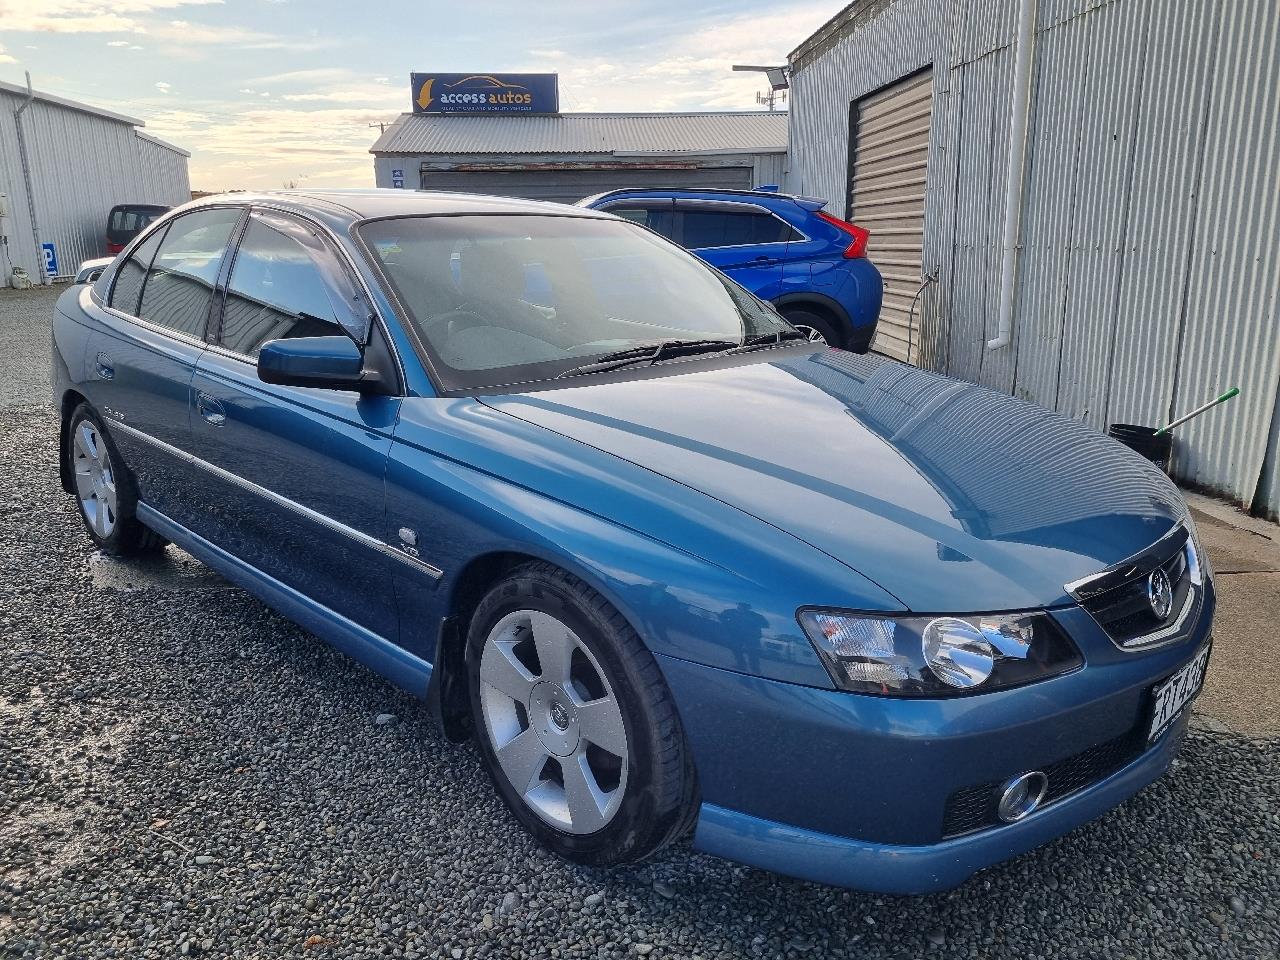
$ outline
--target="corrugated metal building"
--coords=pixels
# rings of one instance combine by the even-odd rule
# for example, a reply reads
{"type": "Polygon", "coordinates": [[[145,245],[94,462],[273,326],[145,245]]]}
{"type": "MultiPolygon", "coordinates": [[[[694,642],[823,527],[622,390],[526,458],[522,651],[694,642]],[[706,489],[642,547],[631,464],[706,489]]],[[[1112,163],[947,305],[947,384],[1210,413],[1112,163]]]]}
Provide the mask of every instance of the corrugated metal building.
{"type": "Polygon", "coordinates": [[[1237,384],[1242,397],[1176,431],[1174,471],[1179,478],[1271,515],[1279,514],[1280,277],[1280,5],[1270,0],[898,0],[856,0],[793,52],[789,190],[820,196],[873,231],[869,252],[886,274],[885,336],[876,349],[1032,400],[1101,428],[1114,421],[1157,425],[1237,384]],[[1029,11],[1029,109],[1021,174],[1011,142],[1019,16],[1029,11]],[[1014,237],[1011,344],[988,350],[998,331],[1006,235],[1014,237]],[[1012,234],[1004,232],[1007,207],[1018,214],[1012,234]]]}
{"type": "Polygon", "coordinates": [[[745,188],[782,180],[787,148],[787,118],[784,112],[724,112],[720,113],[576,113],[532,115],[465,115],[405,114],[398,118],[373,145],[376,186],[460,191],[569,202],[609,189],[645,186],[745,188]]]}
{"type": "Polygon", "coordinates": [[[80,261],[106,255],[105,232],[109,208],[120,203],[180,204],[189,200],[188,152],[140,131],[141,120],[37,91],[29,106],[17,116],[28,97],[26,87],[0,82],[0,193],[6,194],[8,215],[0,221],[0,233],[8,237],[8,262],[0,256],[0,286],[7,286],[12,266],[22,266],[35,284],[42,280],[40,244],[54,243],[59,277],[73,276],[80,261]],[[23,167],[23,147],[29,164],[30,193],[23,167]]]}

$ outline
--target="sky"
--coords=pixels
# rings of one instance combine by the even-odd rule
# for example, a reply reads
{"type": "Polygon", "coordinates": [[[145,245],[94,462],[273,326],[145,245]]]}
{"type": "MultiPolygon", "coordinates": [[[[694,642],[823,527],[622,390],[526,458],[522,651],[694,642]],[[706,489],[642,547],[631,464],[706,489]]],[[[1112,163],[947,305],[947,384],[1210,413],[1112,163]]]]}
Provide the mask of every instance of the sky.
{"type": "Polygon", "coordinates": [[[843,5],[839,0],[701,0],[596,0],[423,0],[395,4],[363,0],[0,0],[0,80],[21,84],[28,69],[35,89],[100,106],[144,120],[147,132],[191,151],[191,183],[198,190],[318,185],[372,186],[371,146],[383,124],[409,109],[409,72],[554,72],[560,75],[561,111],[653,111],[757,109],[754,93],[766,89],[763,76],[730,72],[732,63],[776,64],[843,5]]]}

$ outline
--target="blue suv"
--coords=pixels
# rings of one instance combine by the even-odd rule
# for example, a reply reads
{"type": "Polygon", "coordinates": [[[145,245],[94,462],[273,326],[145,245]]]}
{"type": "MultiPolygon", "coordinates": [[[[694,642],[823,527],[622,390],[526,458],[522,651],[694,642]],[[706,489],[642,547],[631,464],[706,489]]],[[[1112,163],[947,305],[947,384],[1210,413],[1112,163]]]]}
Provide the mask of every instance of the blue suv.
{"type": "Polygon", "coordinates": [[[768,188],[749,190],[622,189],[585,198],[577,205],[602,210],[646,226],[686,248],[777,308],[788,320],[815,339],[858,352],[866,352],[874,336],[882,302],[883,284],[879,270],[865,257],[869,231],[823,212],[823,199],[787,195],[768,188]]]}

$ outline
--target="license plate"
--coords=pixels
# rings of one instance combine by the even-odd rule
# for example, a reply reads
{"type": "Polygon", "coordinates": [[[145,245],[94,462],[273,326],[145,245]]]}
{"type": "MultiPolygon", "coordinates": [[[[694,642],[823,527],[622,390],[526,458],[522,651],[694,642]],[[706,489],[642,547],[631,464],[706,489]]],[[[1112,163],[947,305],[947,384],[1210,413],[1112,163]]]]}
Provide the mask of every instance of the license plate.
{"type": "Polygon", "coordinates": [[[1170,726],[1184,708],[1198,693],[1203,683],[1210,651],[1207,645],[1194,659],[1168,678],[1153,688],[1154,700],[1154,710],[1148,740],[1155,740],[1170,726]]]}

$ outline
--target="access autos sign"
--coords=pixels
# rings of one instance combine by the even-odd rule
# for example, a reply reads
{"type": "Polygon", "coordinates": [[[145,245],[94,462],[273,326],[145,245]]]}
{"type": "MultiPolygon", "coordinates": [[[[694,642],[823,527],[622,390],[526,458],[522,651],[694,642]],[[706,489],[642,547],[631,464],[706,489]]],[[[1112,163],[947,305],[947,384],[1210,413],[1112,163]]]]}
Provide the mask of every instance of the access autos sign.
{"type": "Polygon", "coordinates": [[[414,113],[558,113],[558,79],[556,74],[441,74],[413,73],[410,78],[414,113]]]}

